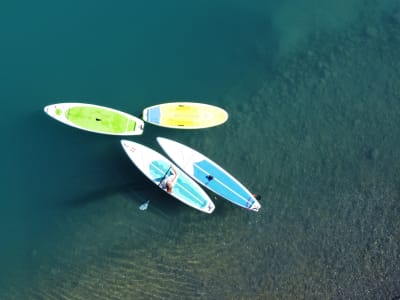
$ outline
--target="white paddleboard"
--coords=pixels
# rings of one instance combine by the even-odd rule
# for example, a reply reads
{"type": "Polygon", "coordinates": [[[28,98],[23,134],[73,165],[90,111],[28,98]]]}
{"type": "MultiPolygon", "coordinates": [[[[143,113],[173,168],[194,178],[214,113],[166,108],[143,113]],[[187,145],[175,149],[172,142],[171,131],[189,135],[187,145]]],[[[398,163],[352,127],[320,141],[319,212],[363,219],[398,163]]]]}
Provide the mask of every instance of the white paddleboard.
{"type": "Polygon", "coordinates": [[[239,206],[250,210],[257,211],[262,207],[253,194],[236,179],[225,170],[207,157],[191,148],[175,141],[169,139],[158,137],[157,140],[160,145],[163,149],[174,162],[191,177],[199,183],[213,192],[239,206]]]}
{"type": "MultiPolygon", "coordinates": [[[[126,140],[121,140],[121,144],[126,153],[131,160],[145,176],[161,189],[160,183],[165,177],[168,172],[172,162],[156,151],[141,144],[126,140]]],[[[209,214],[213,212],[215,208],[215,205],[205,191],[193,180],[183,172],[176,167],[176,170],[179,174],[177,181],[173,189],[172,193],[167,193],[169,194],[187,205],[201,211],[209,214]]],[[[166,193],[168,192],[163,189],[166,193]]]]}

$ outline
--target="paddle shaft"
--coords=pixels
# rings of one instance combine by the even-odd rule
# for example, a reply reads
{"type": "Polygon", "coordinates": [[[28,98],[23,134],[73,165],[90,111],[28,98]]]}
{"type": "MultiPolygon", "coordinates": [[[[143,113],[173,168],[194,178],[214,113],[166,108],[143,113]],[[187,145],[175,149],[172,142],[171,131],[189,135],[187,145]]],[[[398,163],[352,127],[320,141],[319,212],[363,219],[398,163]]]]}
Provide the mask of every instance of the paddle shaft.
{"type": "Polygon", "coordinates": [[[166,177],[171,168],[172,167],[169,167],[164,175],[160,181],[159,186],[160,187],[162,182],[166,177]]]}

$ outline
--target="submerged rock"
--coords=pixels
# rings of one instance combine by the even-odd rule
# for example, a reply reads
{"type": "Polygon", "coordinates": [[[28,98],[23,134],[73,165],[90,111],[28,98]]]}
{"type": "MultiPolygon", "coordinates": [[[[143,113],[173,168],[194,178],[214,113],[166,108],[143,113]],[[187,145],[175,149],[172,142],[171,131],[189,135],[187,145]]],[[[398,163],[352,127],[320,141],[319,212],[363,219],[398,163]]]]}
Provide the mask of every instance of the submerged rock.
{"type": "Polygon", "coordinates": [[[379,32],[375,27],[367,26],[365,30],[365,35],[370,38],[374,38],[378,37],[379,33],[379,32]]]}
{"type": "Polygon", "coordinates": [[[367,158],[371,160],[377,160],[379,156],[379,150],[375,148],[372,148],[368,150],[367,154],[367,158]]]}
{"type": "Polygon", "coordinates": [[[392,15],[391,20],[395,23],[400,25],[400,9],[396,11],[394,11],[396,12],[392,15]]]}

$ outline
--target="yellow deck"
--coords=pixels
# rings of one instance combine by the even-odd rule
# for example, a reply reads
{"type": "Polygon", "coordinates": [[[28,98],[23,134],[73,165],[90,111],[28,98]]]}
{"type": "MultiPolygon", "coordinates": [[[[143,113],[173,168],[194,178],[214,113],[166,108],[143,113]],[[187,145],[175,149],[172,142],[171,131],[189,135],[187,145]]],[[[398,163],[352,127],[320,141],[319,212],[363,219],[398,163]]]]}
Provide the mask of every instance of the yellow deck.
{"type": "Polygon", "coordinates": [[[223,123],[228,119],[228,115],[226,111],[218,107],[206,104],[187,102],[178,102],[174,103],[167,103],[150,107],[144,110],[144,120],[156,125],[172,128],[193,129],[205,128],[219,125],[223,123]]]}

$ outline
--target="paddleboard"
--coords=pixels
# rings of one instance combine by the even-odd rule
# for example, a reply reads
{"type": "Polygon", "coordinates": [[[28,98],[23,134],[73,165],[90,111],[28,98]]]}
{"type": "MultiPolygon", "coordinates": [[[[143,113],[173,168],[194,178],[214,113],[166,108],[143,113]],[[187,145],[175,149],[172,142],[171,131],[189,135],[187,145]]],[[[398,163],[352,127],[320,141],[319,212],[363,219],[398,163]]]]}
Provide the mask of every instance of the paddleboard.
{"type": "Polygon", "coordinates": [[[250,210],[257,211],[260,209],[261,205],[250,191],[245,187],[241,183],[225,170],[214,162],[202,154],[191,148],[175,141],[165,138],[157,137],[157,141],[170,158],[185,172],[199,183],[213,192],[222,197],[239,206],[250,210]]]}
{"type": "Polygon", "coordinates": [[[169,172],[172,162],[162,155],[154,150],[143,145],[127,140],[121,140],[122,146],[128,156],[141,172],[156,185],[170,195],[189,206],[201,211],[209,214],[213,212],[215,208],[214,204],[205,191],[193,180],[183,172],[173,165],[178,173],[177,181],[171,194],[160,187],[160,183],[169,172]]]}
{"type": "Polygon", "coordinates": [[[49,116],[63,123],[73,127],[92,132],[113,135],[140,135],[143,133],[144,123],[141,119],[120,111],[106,107],[91,104],[79,103],[60,103],[46,106],[44,110],[49,116]]]}
{"type": "Polygon", "coordinates": [[[216,106],[201,103],[187,102],[175,102],[171,103],[166,103],[153,106],[144,109],[142,116],[143,120],[151,124],[169,128],[182,129],[198,129],[211,127],[223,124],[228,118],[228,113],[223,109],[216,106]]]}

